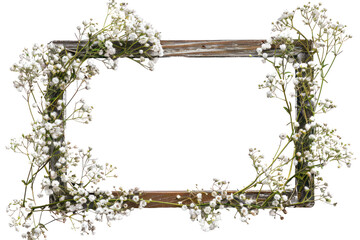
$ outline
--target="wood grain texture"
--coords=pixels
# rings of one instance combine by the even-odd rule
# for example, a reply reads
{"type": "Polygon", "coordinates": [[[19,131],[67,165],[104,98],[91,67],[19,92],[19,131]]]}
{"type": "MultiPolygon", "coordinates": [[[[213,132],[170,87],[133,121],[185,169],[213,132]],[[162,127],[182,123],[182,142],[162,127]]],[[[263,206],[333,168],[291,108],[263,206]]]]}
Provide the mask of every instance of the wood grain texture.
{"type": "MultiPolygon", "coordinates": [[[[256,50],[266,40],[162,40],[161,42],[164,52],[164,56],[161,58],[172,57],[194,57],[198,58],[217,57],[259,57],[256,50]]],[[[141,191],[141,198],[148,200],[153,200],[145,208],[165,208],[182,207],[178,202],[187,198],[183,203],[188,204],[196,200],[195,194],[187,191],[141,191]],[[180,195],[180,200],[176,197],[180,195]]],[[[53,41],[52,43],[59,45],[63,45],[68,52],[75,53],[77,49],[81,49],[86,43],[86,41],[79,42],[77,41],[53,41]]],[[[245,193],[247,198],[258,199],[258,201],[264,201],[273,193],[270,191],[248,191],[245,193]]],[[[302,44],[298,42],[295,46],[294,50],[292,54],[297,55],[305,52],[302,44]]],[[[269,57],[274,56],[279,50],[278,46],[272,46],[272,48],[265,51],[269,57]]],[[[208,202],[212,199],[211,195],[211,191],[202,191],[203,195],[203,202],[208,202]]],[[[310,207],[313,205],[294,204],[294,207],[310,207]]],[[[128,202],[129,207],[138,207],[138,205],[132,202],[128,202]]],[[[113,192],[114,198],[119,197],[119,192],[113,192]]],[[[286,193],[290,198],[296,191],[286,193]]],[[[235,190],[228,191],[228,193],[235,193],[235,190]]],[[[80,53],[78,57],[82,57],[80,53]]],[[[299,184],[296,188],[299,189],[299,184]]],[[[151,55],[155,57],[159,56],[151,55]]]]}
{"type": "MultiPolygon", "coordinates": [[[[165,40],[161,42],[164,52],[164,57],[172,57],[176,56],[187,57],[248,57],[251,55],[257,57],[258,55],[255,49],[259,47],[266,41],[264,40],[165,40]]],[[[272,53],[274,51],[268,51],[272,53]]]]}
{"type": "MultiPolygon", "coordinates": [[[[265,42],[265,40],[162,40],[161,42],[164,52],[162,58],[167,57],[239,57],[249,57],[250,55],[253,57],[259,57],[256,51],[257,48],[261,46],[261,44],[265,42]]],[[[51,42],[57,45],[62,45],[70,52],[75,52],[78,47],[79,41],[53,41],[51,42]]],[[[263,52],[267,52],[269,57],[273,56],[279,50],[278,46],[272,46],[272,48],[263,52]]],[[[300,44],[296,44],[293,54],[295,55],[301,52],[303,52],[303,48],[300,44]]],[[[87,41],[81,41],[79,47],[83,46],[87,41]]],[[[159,57],[154,55],[150,52],[153,57],[159,57]]]]}
{"type": "MultiPolygon", "coordinates": [[[[207,190],[203,191],[197,191],[191,193],[187,191],[174,191],[168,190],[170,191],[144,191],[140,192],[140,197],[146,200],[150,200],[154,201],[147,204],[146,208],[177,208],[181,207],[181,204],[177,204],[181,201],[185,204],[190,204],[192,201],[197,202],[196,193],[202,193],[202,202],[208,203],[214,198],[210,195],[212,191],[207,190]],[[176,198],[179,194],[180,198],[176,198]],[[171,204],[162,203],[164,202],[170,203],[171,204]]],[[[258,191],[254,190],[245,192],[246,198],[254,199],[258,198],[260,202],[264,201],[273,193],[270,191],[258,191]]],[[[137,208],[139,206],[132,202],[128,202],[129,207],[137,208]]],[[[227,193],[229,194],[238,192],[236,190],[228,190],[227,193]]],[[[118,192],[112,192],[115,198],[119,197],[118,192]]],[[[290,198],[293,192],[287,192],[286,195],[290,198]]]]}
{"type": "MultiPolygon", "coordinates": [[[[47,114],[55,112],[57,115],[57,119],[63,121],[65,116],[64,115],[64,111],[58,109],[58,101],[63,100],[64,98],[64,91],[58,87],[49,85],[47,88],[45,98],[50,104],[46,110],[47,114]]],[[[48,153],[51,157],[49,161],[49,170],[56,172],[60,169],[56,165],[60,158],[60,157],[64,155],[60,152],[59,147],[55,146],[54,142],[59,142],[61,145],[65,140],[65,132],[63,131],[61,135],[56,139],[52,139],[51,141],[47,141],[47,147],[49,147],[49,151],[48,153]]],[[[57,201],[58,197],[66,193],[62,191],[54,193],[49,196],[49,202],[52,203],[57,201]]],[[[55,180],[59,182],[61,189],[66,189],[66,182],[62,181],[60,176],[57,176],[55,180]]],[[[53,124],[54,121],[49,118],[48,123],[53,124]]],[[[64,127],[64,123],[62,123],[62,127],[64,127]]]]}
{"type": "MultiPolygon", "coordinates": [[[[310,207],[314,206],[315,192],[315,175],[310,173],[310,169],[308,167],[308,162],[304,156],[300,156],[302,157],[297,157],[298,163],[295,168],[295,172],[297,173],[296,182],[296,187],[298,192],[298,196],[299,202],[308,202],[305,207],[310,207]],[[310,189],[307,192],[306,188],[310,189]]],[[[297,127],[297,132],[301,129],[305,129],[306,124],[310,124],[310,118],[314,116],[314,113],[312,109],[316,109],[314,105],[309,99],[310,91],[311,87],[309,81],[300,80],[300,82],[296,88],[296,106],[297,122],[299,123],[299,127],[297,127]]],[[[295,141],[295,152],[299,152],[303,154],[307,151],[311,151],[312,142],[309,138],[310,135],[315,133],[314,127],[305,134],[303,134],[304,136],[299,138],[299,140],[295,141]]],[[[298,76],[314,78],[314,74],[312,69],[309,68],[302,72],[296,71],[296,73],[298,76]]],[[[308,54],[302,54],[298,56],[298,62],[300,63],[304,62],[306,63],[313,60],[312,56],[308,54]]],[[[310,45],[308,48],[310,49],[310,45]]]]}

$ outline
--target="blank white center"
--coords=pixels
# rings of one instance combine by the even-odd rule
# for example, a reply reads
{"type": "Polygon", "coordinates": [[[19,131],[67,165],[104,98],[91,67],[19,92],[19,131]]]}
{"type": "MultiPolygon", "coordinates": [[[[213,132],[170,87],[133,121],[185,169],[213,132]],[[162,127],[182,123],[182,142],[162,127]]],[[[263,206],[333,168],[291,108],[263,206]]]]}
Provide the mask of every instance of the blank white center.
{"type": "Polygon", "coordinates": [[[196,184],[204,188],[210,188],[214,177],[231,181],[233,189],[240,188],[249,183],[255,175],[248,153],[250,147],[260,148],[268,160],[275,154],[279,141],[278,135],[287,130],[286,125],[288,118],[279,100],[266,98],[266,90],[258,90],[258,84],[262,82],[271,66],[261,64],[260,59],[238,58],[210,58],[205,59],[183,58],[159,59],[153,72],[148,71],[127,59],[120,59],[119,68],[116,72],[101,68],[101,74],[92,80],[91,85],[92,89],[83,96],[87,103],[94,106],[93,121],[88,125],[68,124],[66,138],[82,147],[90,146],[94,148],[94,156],[104,162],[112,163],[118,167],[119,178],[112,184],[126,188],[139,187],[144,190],[194,189],[196,184]]]}

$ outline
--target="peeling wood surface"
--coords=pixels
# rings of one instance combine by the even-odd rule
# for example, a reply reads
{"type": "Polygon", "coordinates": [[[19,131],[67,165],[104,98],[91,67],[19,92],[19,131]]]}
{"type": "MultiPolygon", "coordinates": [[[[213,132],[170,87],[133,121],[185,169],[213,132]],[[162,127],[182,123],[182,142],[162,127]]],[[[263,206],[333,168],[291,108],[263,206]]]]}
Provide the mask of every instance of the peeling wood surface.
{"type": "MultiPolygon", "coordinates": [[[[308,207],[312,207],[314,205],[315,193],[315,178],[314,174],[310,174],[310,169],[303,171],[308,168],[308,162],[305,157],[302,162],[300,157],[297,157],[298,163],[295,168],[295,172],[300,175],[296,178],[296,186],[298,193],[298,198],[300,202],[307,201],[311,201],[307,203],[308,207]],[[309,191],[306,191],[306,187],[310,189],[309,191]]],[[[310,92],[311,86],[308,81],[303,81],[296,89],[296,113],[298,117],[297,122],[300,124],[296,131],[298,132],[300,128],[301,129],[305,129],[306,124],[310,123],[310,118],[314,116],[312,109],[314,109],[314,105],[308,98],[310,92]],[[302,97],[304,93],[306,97],[302,97]]],[[[310,134],[314,134],[316,129],[312,128],[303,138],[295,142],[295,152],[301,152],[310,151],[312,142],[309,138],[310,134]]],[[[296,71],[296,74],[305,77],[309,77],[314,78],[314,74],[311,68],[301,72],[296,71]]],[[[303,54],[303,59],[298,59],[299,63],[312,61],[313,57],[307,54],[303,54]]]]}
{"type": "MultiPolygon", "coordinates": [[[[159,202],[152,202],[147,204],[146,208],[178,208],[182,206],[178,202],[181,201],[185,204],[190,204],[192,201],[197,202],[196,193],[202,193],[202,202],[208,203],[214,198],[210,195],[212,191],[198,191],[190,193],[187,191],[174,191],[168,190],[170,191],[141,191],[140,197],[146,200],[151,200],[159,202]],[[170,203],[172,204],[161,203],[166,202],[170,203]],[[180,198],[176,197],[180,194],[180,198]]],[[[245,192],[246,198],[255,199],[258,197],[258,201],[264,201],[273,193],[270,191],[258,191],[254,190],[245,192]]],[[[131,207],[138,208],[137,204],[130,202],[126,203],[131,207]]],[[[236,193],[238,190],[228,190],[226,194],[236,193]]],[[[119,197],[118,192],[113,192],[114,198],[119,197]]],[[[289,198],[293,192],[289,192],[287,194],[289,198]]]]}
{"type": "MultiPolygon", "coordinates": [[[[161,44],[164,50],[164,57],[249,57],[250,55],[253,57],[259,57],[256,51],[257,48],[261,46],[261,44],[265,42],[265,40],[162,40],[161,44]]],[[[53,41],[52,43],[59,45],[63,45],[67,50],[71,52],[75,52],[78,46],[79,42],[77,41],[53,41]]],[[[277,46],[272,46],[272,49],[263,51],[267,53],[269,57],[273,56],[275,52],[279,50],[277,46]]],[[[300,44],[296,46],[293,55],[304,51],[303,49],[300,44]]],[[[87,42],[83,40],[80,44],[80,48],[87,42]]],[[[158,56],[152,55],[156,58],[158,56]]]]}
{"type": "Polygon", "coordinates": [[[164,52],[164,57],[172,57],[176,56],[187,57],[248,57],[251,55],[255,57],[257,56],[256,48],[260,47],[266,40],[165,40],[161,42],[164,52]]]}
{"type": "MultiPolygon", "coordinates": [[[[200,58],[205,57],[251,57],[259,57],[256,50],[266,40],[162,40],[161,43],[164,50],[164,57],[196,57],[200,58]]],[[[190,193],[187,191],[141,191],[141,198],[155,201],[148,204],[145,208],[171,208],[182,207],[178,202],[184,200],[183,204],[189,204],[193,201],[196,201],[196,193],[190,193]],[[176,197],[180,195],[180,200],[176,197]],[[167,202],[172,204],[162,203],[167,202]]],[[[79,41],[53,41],[52,43],[59,45],[63,45],[67,51],[75,53],[77,49],[85,45],[87,41],[77,42],[79,41]]],[[[245,193],[247,198],[256,199],[259,201],[263,201],[269,197],[272,193],[271,191],[248,191],[245,193]]],[[[203,195],[203,202],[207,203],[214,198],[211,195],[211,191],[202,191],[203,195]]],[[[275,53],[279,51],[278,46],[272,46],[272,48],[265,51],[269,57],[274,56],[275,53]]],[[[296,55],[304,52],[304,48],[298,42],[292,54],[296,55]]],[[[127,204],[131,207],[138,207],[138,204],[128,201],[127,204]]],[[[308,205],[300,204],[294,207],[312,207],[313,205],[309,204],[308,205]]],[[[113,192],[114,198],[119,197],[119,192],[113,192]]],[[[234,190],[227,190],[227,194],[238,192],[234,190]]],[[[292,196],[293,192],[288,192],[287,195],[292,196]]]]}

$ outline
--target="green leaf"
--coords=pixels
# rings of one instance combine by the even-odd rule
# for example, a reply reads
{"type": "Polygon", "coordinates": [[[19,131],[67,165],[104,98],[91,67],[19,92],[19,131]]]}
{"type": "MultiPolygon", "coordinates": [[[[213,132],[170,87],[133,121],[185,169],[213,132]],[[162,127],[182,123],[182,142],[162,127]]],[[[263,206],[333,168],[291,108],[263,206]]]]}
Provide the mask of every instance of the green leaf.
{"type": "Polygon", "coordinates": [[[30,216],[34,213],[33,212],[32,210],[26,217],[25,219],[28,219],[30,217],[32,217],[30,216]]]}
{"type": "Polygon", "coordinates": [[[40,228],[43,228],[47,230],[48,232],[48,230],[44,224],[40,223],[38,224],[40,228]]]}
{"type": "Polygon", "coordinates": [[[21,180],[25,186],[29,185],[33,180],[32,177],[27,183],[25,180],[21,180]]]}
{"type": "Polygon", "coordinates": [[[282,107],[284,108],[286,112],[290,114],[290,110],[286,107],[282,107]]]}

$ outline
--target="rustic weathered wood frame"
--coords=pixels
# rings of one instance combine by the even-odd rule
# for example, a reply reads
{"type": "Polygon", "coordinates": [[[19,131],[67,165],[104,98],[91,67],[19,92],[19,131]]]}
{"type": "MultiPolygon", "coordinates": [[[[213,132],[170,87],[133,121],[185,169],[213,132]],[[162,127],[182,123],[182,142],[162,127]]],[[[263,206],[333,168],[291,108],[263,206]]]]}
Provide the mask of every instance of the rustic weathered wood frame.
{"type": "MultiPolygon", "coordinates": [[[[161,42],[164,52],[162,58],[171,57],[193,57],[197,58],[212,57],[260,57],[255,50],[266,40],[162,40],[161,42]]],[[[153,200],[145,207],[152,208],[182,207],[178,202],[177,195],[181,195],[181,199],[196,199],[195,195],[185,191],[142,191],[141,197],[146,200],[153,200]]],[[[303,202],[305,198],[309,199],[309,193],[310,199],[314,199],[313,177],[298,171],[307,165],[307,162],[303,162],[295,168],[296,172],[303,175],[302,179],[296,179],[296,186],[293,191],[286,193],[290,196],[297,196],[299,203],[303,202]],[[304,191],[305,187],[309,187],[310,191],[304,191]]],[[[307,86],[296,89],[296,114],[299,116],[298,121],[300,126],[297,128],[304,128],[307,119],[312,116],[312,112],[308,111],[304,108],[302,109],[299,103],[301,94],[306,91],[307,86]]],[[[293,54],[297,56],[298,61],[307,62],[311,60],[311,56],[308,55],[311,43],[302,41],[295,44],[295,48],[293,54]]],[[[258,198],[258,200],[266,199],[273,193],[270,191],[246,191],[246,198],[258,198]]],[[[83,43],[76,41],[53,41],[54,44],[63,45],[68,52],[76,52],[78,45],[83,43]]],[[[279,46],[272,46],[271,50],[265,50],[269,57],[274,56],[279,46]]],[[[59,157],[53,157],[49,163],[50,169],[55,170],[55,165],[59,157]]],[[[298,204],[293,206],[300,207],[313,207],[314,201],[306,204],[298,204]]],[[[210,194],[204,194],[203,202],[208,202],[212,199],[210,194]]],[[[139,205],[129,203],[130,207],[136,207],[139,205]]],[[[295,149],[301,151],[299,146],[295,145],[295,149]]],[[[115,197],[118,195],[117,192],[112,192],[115,197]]],[[[184,204],[192,202],[190,200],[186,200],[184,204]]],[[[238,191],[228,191],[228,193],[234,193],[238,191]]],[[[50,202],[55,199],[50,198],[50,202]]],[[[59,112],[61,119],[62,114],[59,112]]],[[[305,148],[302,145],[302,150],[305,148]]]]}

